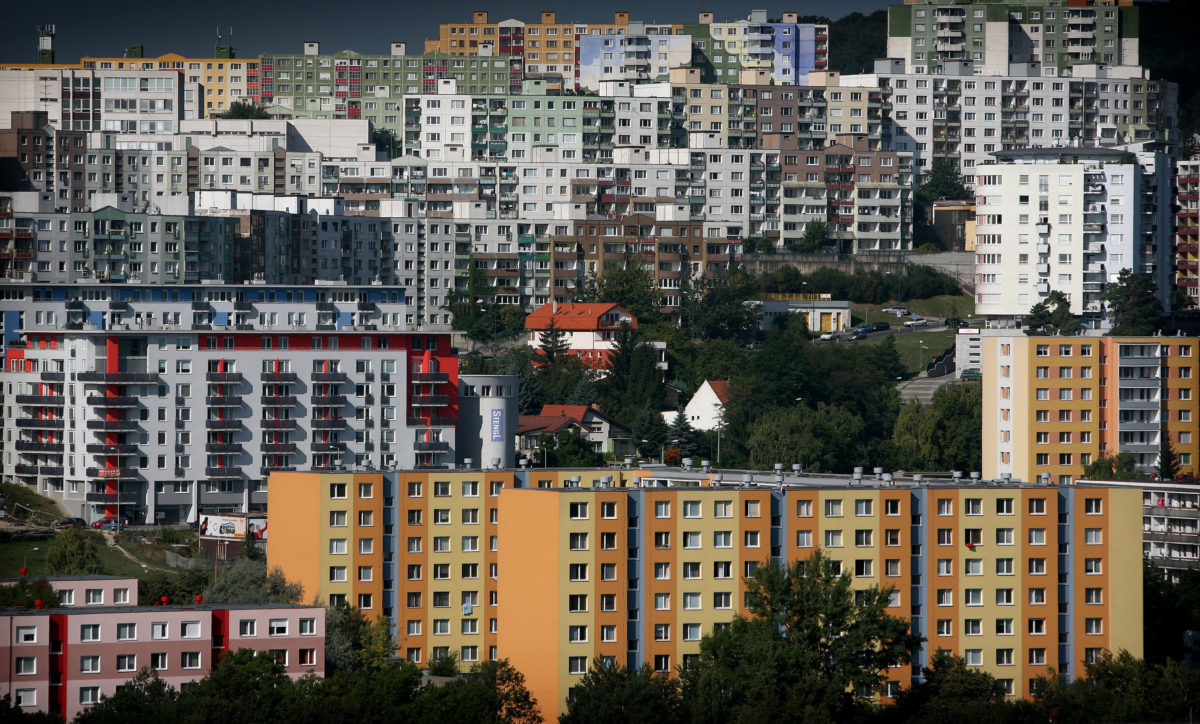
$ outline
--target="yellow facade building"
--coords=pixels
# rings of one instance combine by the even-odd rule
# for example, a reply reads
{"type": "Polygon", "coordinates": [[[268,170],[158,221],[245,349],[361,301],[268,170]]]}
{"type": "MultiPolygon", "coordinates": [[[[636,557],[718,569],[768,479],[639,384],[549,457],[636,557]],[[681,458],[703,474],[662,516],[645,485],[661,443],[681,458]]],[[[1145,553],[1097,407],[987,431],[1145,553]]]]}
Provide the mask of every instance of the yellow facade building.
{"type": "Polygon", "coordinates": [[[1006,474],[1018,480],[1064,482],[1082,477],[1084,468],[1098,457],[1130,452],[1139,468],[1152,473],[1157,465],[1163,434],[1168,436],[1177,455],[1183,475],[1195,475],[1200,446],[1196,427],[1200,414],[1200,385],[1195,356],[1200,348],[1200,339],[1192,337],[1037,337],[1017,335],[982,337],[983,407],[983,478],[998,478],[1006,474]]]}
{"type": "MultiPolygon", "coordinates": [[[[889,695],[911,684],[934,649],[945,649],[1001,680],[1011,696],[1028,696],[1032,680],[1052,668],[1072,677],[1107,650],[1141,653],[1141,491],[1101,485],[1044,485],[808,476],[673,469],[530,470],[524,469],[279,474],[270,478],[270,564],[305,583],[307,596],[352,602],[367,592],[374,609],[395,622],[400,655],[420,664],[454,652],[464,667],[488,658],[507,658],[521,671],[546,715],[557,714],[596,657],[672,673],[698,655],[701,638],[746,611],[747,582],[759,565],[806,558],[822,547],[853,580],[853,588],[891,587],[889,613],[906,620],[928,641],[914,663],[886,671],[889,695]],[[355,544],[379,529],[360,525],[365,511],[383,524],[381,573],[372,572],[370,581],[342,581],[339,539],[355,544]],[[355,496],[368,483],[374,497],[355,496]]],[[[345,566],[376,565],[351,559],[345,566]]]]}

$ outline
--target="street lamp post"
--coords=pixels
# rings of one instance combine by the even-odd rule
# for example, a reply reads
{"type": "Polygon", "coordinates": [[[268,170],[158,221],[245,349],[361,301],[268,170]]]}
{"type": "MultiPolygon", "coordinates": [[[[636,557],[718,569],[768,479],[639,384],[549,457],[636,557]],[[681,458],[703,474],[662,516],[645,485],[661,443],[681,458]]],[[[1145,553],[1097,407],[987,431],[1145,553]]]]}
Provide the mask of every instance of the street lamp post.
{"type": "Polygon", "coordinates": [[[27,566],[27,557],[29,550],[36,551],[40,550],[40,547],[34,547],[31,549],[27,549],[23,554],[23,563],[20,572],[21,576],[24,577],[26,576],[28,571],[27,566]]]}

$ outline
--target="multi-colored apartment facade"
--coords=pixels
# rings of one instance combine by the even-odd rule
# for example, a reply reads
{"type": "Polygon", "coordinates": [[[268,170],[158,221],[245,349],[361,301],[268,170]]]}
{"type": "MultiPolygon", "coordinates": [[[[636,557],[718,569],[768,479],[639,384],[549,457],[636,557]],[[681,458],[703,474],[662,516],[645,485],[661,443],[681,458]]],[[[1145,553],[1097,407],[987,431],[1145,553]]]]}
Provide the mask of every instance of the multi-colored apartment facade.
{"type": "Polygon", "coordinates": [[[806,557],[819,547],[829,553],[857,588],[892,586],[889,612],[908,621],[928,642],[912,664],[887,671],[889,695],[910,684],[935,648],[945,648],[1000,679],[1012,696],[1029,696],[1032,680],[1052,669],[1076,677],[1105,650],[1140,652],[1141,492],[1110,487],[905,479],[883,476],[818,478],[698,469],[509,470],[496,468],[432,472],[283,474],[271,479],[271,564],[313,586],[322,601],[366,597],[395,624],[400,655],[419,664],[454,652],[465,666],[486,658],[506,657],[521,671],[546,711],[563,711],[567,697],[596,657],[671,673],[697,656],[701,637],[746,612],[747,583],[757,566],[806,557]],[[383,519],[394,528],[379,540],[374,526],[330,525],[330,521],[378,520],[378,486],[384,490],[383,519]],[[345,551],[360,551],[363,539],[383,548],[383,571],[345,551]],[[343,570],[358,570],[371,566],[368,580],[343,580],[343,570]],[[384,607],[375,605],[381,575],[384,607]],[[374,498],[354,497],[366,485],[374,498]]]}
{"type": "Polygon", "coordinates": [[[1200,400],[1195,360],[1200,341],[1194,337],[1048,337],[1017,335],[982,336],[983,408],[983,477],[994,478],[1007,475],[1027,483],[1046,479],[1060,484],[1081,478],[1085,467],[1100,457],[1131,452],[1140,471],[1155,472],[1164,435],[1168,437],[1178,457],[1182,475],[1195,476],[1200,450],[1197,429],[1200,400]]]}
{"type": "MultiPolygon", "coordinates": [[[[243,606],[209,606],[201,600],[157,601],[150,605],[137,605],[137,580],[80,576],[68,580],[48,579],[61,600],[37,609],[6,609],[0,613],[0,648],[7,653],[0,661],[0,695],[11,696],[14,705],[25,711],[50,712],[70,720],[103,697],[110,696],[147,668],[176,689],[209,675],[224,653],[246,649],[274,656],[292,678],[324,673],[325,607],[316,606],[247,605],[243,606]]],[[[14,579],[2,579],[0,585],[12,584],[14,579]]]]}
{"type": "Polygon", "coordinates": [[[1193,304],[1200,303],[1200,212],[1200,159],[1180,159],[1177,163],[1177,177],[1175,239],[1175,289],[1190,298],[1193,304]]]}

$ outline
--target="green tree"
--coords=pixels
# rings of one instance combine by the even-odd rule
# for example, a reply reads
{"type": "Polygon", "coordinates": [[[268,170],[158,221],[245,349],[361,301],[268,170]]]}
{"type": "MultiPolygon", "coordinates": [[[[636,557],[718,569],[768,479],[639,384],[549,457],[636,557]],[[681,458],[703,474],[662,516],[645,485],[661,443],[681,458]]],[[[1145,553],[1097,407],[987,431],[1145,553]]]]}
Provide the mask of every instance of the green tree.
{"type": "Polygon", "coordinates": [[[1178,457],[1168,435],[1164,430],[1161,434],[1162,443],[1161,441],[1158,463],[1158,480],[1173,480],[1179,476],[1181,468],[1178,457]]]}
{"type": "Polygon", "coordinates": [[[1136,458],[1133,453],[1123,452],[1113,456],[1100,455],[1085,467],[1083,477],[1089,480],[1122,480],[1131,481],[1144,479],[1145,475],[1137,470],[1136,458]]]}
{"type": "MultiPolygon", "coordinates": [[[[810,21],[828,23],[832,38],[854,39],[849,42],[831,43],[829,53],[829,69],[838,71],[844,74],[869,73],[873,71],[875,59],[886,56],[887,24],[887,9],[881,9],[871,13],[852,12],[831,22],[826,19],[810,21]]],[[[811,22],[805,20],[799,22],[811,22]]]]}
{"type": "MultiPolygon", "coordinates": [[[[134,678],[120,686],[112,695],[103,697],[99,703],[82,710],[74,720],[76,724],[126,724],[130,722],[183,721],[190,712],[181,705],[179,692],[148,668],[143,668],[134,678]]],[[[11,721],[1,715],[0,720],[11,721]]]]}
{"type": "Polygon", "coordinates": [[[982,423],[982,390],[979,384],[952,384],[938,387],[927,406],[914,400],[903,405],[895,421],[892,444],[892,461],[895,468],[909,471],[934,470],[979,470],[982,462],[982,446],[979,433],[982,423]]]}
{"type": "Polygon", "coordinates": [[[239,552],[240,556],[256,560],[262,559],[265,555],[259,546],[253,532],[248,529],[243,539],[243,545],[239,552]]]}
{"type": "Polygon", "coordinates": [[[882,710],[879,718],[886,722],[903,722],[911,724],[932,724],[951,721],[988,722],[1024,722],[1048,719],[1046,714],[1027,702],[1008,702],[1003,684],[986,672],[968,666],[965,660],[940,649],[931,656],[930,666],[923,668],[924,681],[902,691],[896,698],[895,705],[882,710]]]}
{"type": "Polygon", "coordinates": [[[220,114],[220,118],[225,119],[244,119],[263,120],[272,118],[269,112],[263,107],[247,101],[237,101],[232,103],[224,113],[220,114]]]}
{"type": "Polygon", "coordinates": [[[802,238],[795,245],[795,250],[804,253],[812,253],[820,250],[824,244],[828,234],[828,226],[826,222],[822,221],[809,221],[805,226],[802,238]]]}
{"type": "Polygon", "coordinates": [[[50,572],[57,575],[85,575],[100,574],[104,572],[99,555],[99,546],[97,541],[101,538],[99,534],[71,527],[60,531],[50,543],[47,554],[47,566],[50,572]]]}
{"type": "Polygon", "coordinates": [[[207,588],[204,595],[207,602],[213,604],[298,603],[303,595],[303,588],[301,584],[288,581],[280,568],[276,567],[269,570],[265,561],[239,558],[227,569],[223,570],[207,588]]]}
{"type": "Polygon", "coordinates": [[[737,615],[728,628],[712,632],[701,641],[698,661],[682,672],[684,697],[691,710],[693,721],[848,720],[866,705],[863,697],[882,691],[884,669],[907,662],[921,644],[922,638],[911,633],[907,622],[887,614],[891,588],[851,591],[852,576],[841,574],[828,556],[818,549],[808,560],[797,560],[785,566],[767,562],[758,567],[748,585],[749,619],[737,615]]]}
{"type": "Polygon", "coordinates": [[[1185,633],[1190,630],[1200,630],[1200,570],[1190,569],[1172,571],[1170,577],[1150,560],[1146,560],[1143,567],[1144,645],[1145,657],[1150,663],[1161,664],[1171,657],[1182,661],[1187,653],[1185,647],[1185,633]]]}
{"type": "Polygon", "coordinates": [[[595,467],[603,464],[603,456],[595,451],[591,442],[584,438],[578,429],[573,428],[560,431],[552,436],[548,434],[541,436],[539,443],[539,449],[543,451],[545,466],[550,467],[595,467]]]}
{"type": "Polygon", "coordinates": [[[760,320],[760,307],[753,302],[760,290],[757,279],[738,270],[728,270],[705,279],[698,286],[698,293],[691,310],[692,333],[708,339],[725,338],[743,344],[752,339],[758,332],[760,320]]]}
{"type": "Polygon", "coordinates": [[[0,608],[36,608],[40,600],[42,608],[55,608],[59,606],[60,600],[58,593],[54,591],[47,579],[22,577],[13,584],[0,586],[0,608]]]}
{"type": "Polygon", "coordinates": [[[611,722],[620,722],[628,724],[670,724],[685,721],[678,680],[665,673],[653,671],[649,665],[644,665],[639,669],[630,669],[620,666],[610,659],[596,658],[591,668],[570,692],[567,712],[559,716],[559,724],[607,724],[611,722]]]}
{"type": "Polygon", "coordinates": [[[456,652],[452,651],[444,654],[440,653],[430,657],[428,669],[428,674],[431,676],[450,677],[455,676],[459,673],[459,660],[456,652]]]}
{"type": "Polygon", "coordinates": [[[650,276],[638,258],[634,256],[628,256],[623,263],[610,263],[605,265],[601,273],[590,275],[584,284],[584,299],[588,302],[606,302],[618,304],[635,317],[641,323],[652,323],[659,320],[660,315],[661,295],[657,290],[650,276]]]}
{"type": "Polygon", "coordinates": [[[541,352],[543,365],[552,366],[567,356],[569,351],[566,332],[558,328],[553,316],[546,328],[539,333],[539,351],[541,352]]]}
{"type": "Polygon", "coordinates": [[[1157,295],[1158,289],[1151,275],[1147,273],[1135,273],[1127,268],[1120,271],[1117,281],[1108,284],[1101,299],[1106,303],[1111,327],[1107,334],[1111,336],[1145,336],[1150,335],[1160,328],[1162,320],[1162,305],[1157,295]]]}
{"type": "Polygon", "coordinates": [[[542,721],[537,702],[525,685],[524,676],[505,660],[483,662],[473,666],[469,672],[441,686],[425,688],[416,704],[418,713],[416,718],[422,721],[455,722],[478,722],[482,724],[532,724],[542,721]]]}
{"type": "Polygon", "coordinates": [[[673,446],[677,448],[682,457],[691,457],[699,454],[699,441],[697,433],[690,423],[682,406],[676,413],[669,428],[669,436],[672,441],[678,441],[677,443],[673,442],[673,446]]]}
{"type": "Polygon", "coordinates": [[[1075,333],[1078,329],[1080,322],[1079,318],[1072,315],[1069,307],[1070,303],[1066,295],[1058,290],[1052,290],[1045,300],[1040,301],[1032,307],[1025,320],[1025,334],[1030,336],[1041,335],[1070,335],[1075,333]]]}
{"type": "Polygon", "coordinates": [[[935,158],[930,165],[929,169],[922,174],[919,189],[916,194],[919,202],[927,206],[931,206],[933,201],[941,199],[971,199],[974,195],[972,190],[967,184],[963,175],[959,170],[958,164],[950,160],[942,158],[935,158]]]}
{"type": "Polygon", "coordinates": [[[371,623],[361,609],[343,603],[337,606],[331,605],[326,608],[325,662],[327,675],[343,670],[361,672],[378,668],[388,663],[396,654],[396,646],[389,621],[383,616],[378,617],[371,623]]]}
{"type": "Polygon", "coordinates": [[[143,600],[159,601],[162,596],[168,596],[171,601],[182,602],[193,600],[196,594],[203,595],[211,581],[210,573],[204,570],[185,570],[169,572],[156,569],[145,569],[138,582],[139,597],[143,600]]]}
{"type": "Polygon", "coordinates": [[[747,443],[750,465],[764,470],[776,463],[800,463],[805,471],[820,472],[845,472],[862,460],[856,459],[857,442],[863,434],[863,422],[861,418],[839,405],[821,402],[814,408],[802,405],[776,409],[764,414],[751,426],[747,443]]]}
{"type": "Polygon", "coordinates": [[[635,412],[634,418],[620,421],[630,426],[632,440],[639,454],[643,457],[659,458],[669,439],[669,429],[663,419],[661,412],[657,410],[643,409],[635,412]]]}
{"type": "Polygon", "coordinates": [[[609,364],[607,373],[599,385],[599,400],[601,408],[605,413],[621,421],[629,420],[646,409],[656,413],[661,409],[662,388],[660,372],[657,368],[657,352],[652,346],[642,340],[640,333],[627,324],[622,324],[615,334],[614,345],[609,357],[609,364]]]}
{"type": "Polygon", "coordinates": [[[393,130],[386,128],[380,128],[376,127],[371,130],[371,140],[375,147],[377,153],[381,153],[386,154],[388,159],[394,159],[403,154],[403,145],[401,141],[393,130]]]}
{"type": "Polygon", "coordinates": [[[272,720],[291,721],[298,706],[295,684],[276,657],[259,653],[251,649],[240,649],[223,654],[209,675],[203,678],[179,697],[179,704],[186,713],[183,720],[197,722],[243,722],[261,720],[256,716],[248,716],[248,712],[257,712],[261,716],[269,712],[272,720]]]}

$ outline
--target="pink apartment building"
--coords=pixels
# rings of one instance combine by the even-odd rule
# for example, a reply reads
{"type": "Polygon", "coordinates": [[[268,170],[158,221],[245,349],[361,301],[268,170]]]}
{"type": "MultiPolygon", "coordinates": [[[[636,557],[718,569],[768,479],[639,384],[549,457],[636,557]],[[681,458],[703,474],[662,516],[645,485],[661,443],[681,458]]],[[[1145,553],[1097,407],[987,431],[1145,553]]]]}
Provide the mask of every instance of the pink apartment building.
{"type": "Polygon", "coordinates": [[[0,696],[10,694],[14,703],[30,710],[57,713],[70,720],[89,705],[112,693],[144,668],[150,668],[174,688],[207,676],[222,653],[245,648],[276,655],[292,678],[324,671],[325,609],[319,606],[248,605],[225,607],[198,605],[191,601],[154,606],[136,606],[137,580],[81,575],[49,580],[64,599],[61,607],[41,610],[15,609],[0,610],[0,696]],[[129,605],[122,603],[122,592],[131,599],[129,605]]]}

